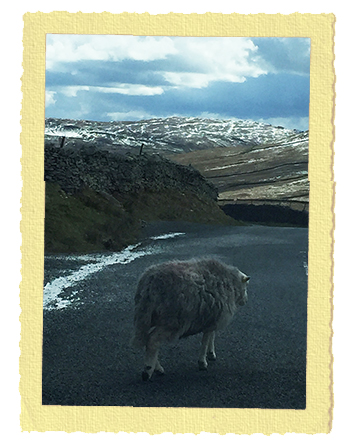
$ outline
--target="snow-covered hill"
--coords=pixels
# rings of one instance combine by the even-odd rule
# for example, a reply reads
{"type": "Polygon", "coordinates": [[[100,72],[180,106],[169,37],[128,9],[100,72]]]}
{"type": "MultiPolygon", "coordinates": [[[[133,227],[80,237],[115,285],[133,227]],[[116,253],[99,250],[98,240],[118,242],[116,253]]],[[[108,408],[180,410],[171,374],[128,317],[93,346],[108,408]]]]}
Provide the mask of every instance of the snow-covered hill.
{"type": "Polygon", "coordinates": [[[154,119],[132,122],[101,122],[81,120],[54,119],[52,118],[46,119],[45,130],[46,138],[65,136],[72,141],[94,141],[100,144],[116,146],[116,148],[139,149],[143,143],[146,151],[156,151],[162,153],[178,153],[217,147],[248,146],[270,143],[279,143],[299,131],[286,129],[248,120],[219,120],[195,118],[170,117],[162,119],[154,119]]]}

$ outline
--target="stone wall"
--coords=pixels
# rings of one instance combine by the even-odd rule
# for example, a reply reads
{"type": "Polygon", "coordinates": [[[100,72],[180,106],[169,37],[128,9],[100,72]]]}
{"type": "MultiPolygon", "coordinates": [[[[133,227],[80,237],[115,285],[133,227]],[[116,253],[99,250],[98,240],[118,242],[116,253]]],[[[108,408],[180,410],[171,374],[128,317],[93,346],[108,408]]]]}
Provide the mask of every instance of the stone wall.
{"type": "Polygon", "coordinates": [[[182,192],[191,191],[197,195],[215,200],[217,199],[217,191],[214,185],[209,182],[194,168],[177,164],[157,154],[147,154],[137,155],[116,153],[111,149],[96,148],[93,144],[77,147],[61,147],[53,143],[47,142],[45,146],[45,181],[58,183],[65,192],[72,194],[84,187],[88,186],[96,191],[112,194],[116,192],[122,194],[144,190],[158,191],[169,189],[175,189],[182,192]]]}

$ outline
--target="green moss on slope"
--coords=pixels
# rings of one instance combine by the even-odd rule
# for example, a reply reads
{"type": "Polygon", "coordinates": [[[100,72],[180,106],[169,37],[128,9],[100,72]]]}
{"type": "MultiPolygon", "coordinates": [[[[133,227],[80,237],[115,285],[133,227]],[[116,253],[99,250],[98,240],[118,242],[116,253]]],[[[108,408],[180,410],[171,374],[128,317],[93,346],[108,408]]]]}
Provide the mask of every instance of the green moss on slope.
{"type": "Polygon", "coordinates": [[[89,252],[111,250],[120,250],[129,244],[137,242],[143,221],[173,220],[203,223],[231,224],[236,223],[233,219],[224,214],[215,201],[205,197],[201,198],[190,191],[182,192],[172,189],[165,189],[159,192],[146,190],[136,193],[117,194],[111,195],[99,193],[87,187],[73,195],[66,194],[58,184],[47,182],[46,187],[45,233],[45,251],[49,253],[89,252]]]}
{"type": "Polygon", "coordinates": [[[136,241],[139,228],[139,222],[126,212],[122,205],[116,201],[87,188],[73,195],[66,194],[56,183],[46,183],[45,231],[45,252],[85,252],[107,250],[119,250],[127,245],[136,241]]]}

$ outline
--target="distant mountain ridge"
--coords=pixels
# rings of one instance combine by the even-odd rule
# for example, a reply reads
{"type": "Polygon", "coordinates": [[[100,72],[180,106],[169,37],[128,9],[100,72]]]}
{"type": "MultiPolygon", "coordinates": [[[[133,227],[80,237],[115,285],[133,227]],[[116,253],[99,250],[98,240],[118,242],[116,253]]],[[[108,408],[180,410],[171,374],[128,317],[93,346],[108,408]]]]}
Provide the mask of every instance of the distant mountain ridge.
{"type": "Polygon", "coordinates": [[[274,126],[264,123],[247,120],[225,120],[181,117],[169,117],[129,122],[125,121],[98,122],[94,121],[48,118],[45,122],[45,132],[46,138],[59,137],[65,136],[69,142],[79,144],[93,141],[99,145],[108,145],[117,149],[126,149],[130,150],[139,149],[142,144],[148,152],[156,151],[163,154],[187,152],[218,147],[253,146],[269,143],[277,143],[301,131],[286,129],[280,126],[274,126]]]}

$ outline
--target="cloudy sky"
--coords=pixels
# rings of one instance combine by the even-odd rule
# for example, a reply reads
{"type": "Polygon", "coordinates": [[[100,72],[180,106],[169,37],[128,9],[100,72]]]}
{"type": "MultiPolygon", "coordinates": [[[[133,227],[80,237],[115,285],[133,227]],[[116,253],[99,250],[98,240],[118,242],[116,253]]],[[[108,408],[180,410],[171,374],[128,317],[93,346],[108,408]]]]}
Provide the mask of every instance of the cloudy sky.
{"type": "Polygon", "coordinates": [[[48,34],[46,44],[46,117],[81,119],[101,121],[124,120],[128,121],[176,115],[180,116],[231,119],[248,119],[303,130],[308,129],[310,69],[310,40],[305,38],[175,37],[149,37],[133,36],[48,34]]]}

